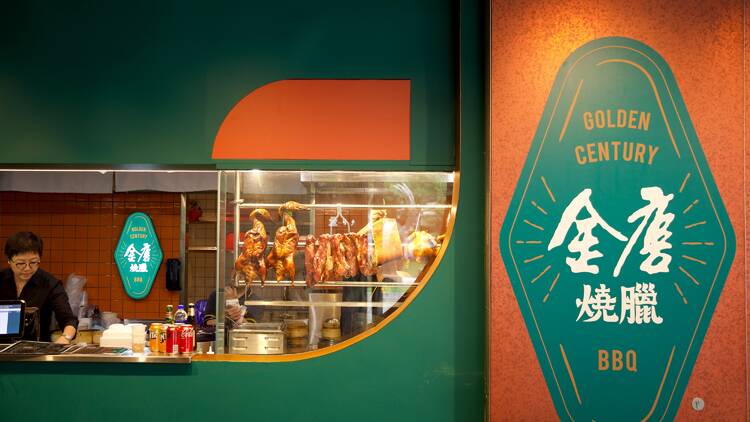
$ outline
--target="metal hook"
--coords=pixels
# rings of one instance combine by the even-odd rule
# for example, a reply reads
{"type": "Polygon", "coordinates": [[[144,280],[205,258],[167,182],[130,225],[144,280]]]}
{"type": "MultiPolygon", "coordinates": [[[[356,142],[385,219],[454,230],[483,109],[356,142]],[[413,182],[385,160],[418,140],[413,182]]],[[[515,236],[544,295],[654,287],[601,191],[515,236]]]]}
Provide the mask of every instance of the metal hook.
{"type": "Polygon", "coordinates": [[[329,218],[329,234],[333,234],[333,227],[336,227],[337,225],[337,217],[334,216],[329,218]]]}
{"type": "Polygon", "coordinates": [[[337,212],[336,216],[329,218],[329,234],[333,234],[333,227],[338,227],[338,219],[340,218],[347,227],[347,231],[350,232],[351,230],[351,223],[346,219],[342,213],[342,208],[341,204],[337,204],[337,212]]]}
{"type": "Polygon", "coordinates": [[[350,232],[351,230],[351,226],[350,222],[346,219],[342,212],[342,208],[340,204],[339,204],[337,208],[337,216],[341,218],[342,222],[347,226],[347,232],[350,232]]]}

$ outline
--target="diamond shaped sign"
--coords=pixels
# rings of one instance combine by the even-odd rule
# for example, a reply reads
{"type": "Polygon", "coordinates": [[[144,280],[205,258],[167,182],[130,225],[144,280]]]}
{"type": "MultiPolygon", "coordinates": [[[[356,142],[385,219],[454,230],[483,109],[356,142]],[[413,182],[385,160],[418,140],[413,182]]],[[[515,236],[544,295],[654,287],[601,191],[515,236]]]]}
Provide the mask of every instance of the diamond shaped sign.
{"type": "Polygon", "coordinates": [[[675,415],[735,254],[734,233],[689,116],[669,66],[653,49],[633,39],[606,38],[587,43],[572,54],[562,65],[545,108],[500,234],[500,250],[559,417],[568,420],[621,420],[672,419],[675,415]]]}
{"type": "Polygon", "coordinates": [[[137,212],[128,216],[116,248],[114,256],[126,293],[133,299],[141,299],[148,296],[163,258],[163,253],[159,244],[151,219],[145,213],[137,212]]]}

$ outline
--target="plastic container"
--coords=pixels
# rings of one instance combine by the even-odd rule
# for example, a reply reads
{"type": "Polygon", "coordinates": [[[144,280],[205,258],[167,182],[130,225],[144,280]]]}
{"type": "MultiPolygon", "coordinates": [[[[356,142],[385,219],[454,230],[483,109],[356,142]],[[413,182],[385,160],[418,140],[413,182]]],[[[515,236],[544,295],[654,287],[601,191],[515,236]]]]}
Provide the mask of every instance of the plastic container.
{"type": "Polygon", "coordinates": [[[131,324],[127,326],[131,328],[132,342],[132,349],[134,353],[142,353],[145,351],[146,337],[146,326],[143,324],[131,324]]]}
{"type": "Polygon", "coordinates": [[[92,318],[79,318],[78,330],[84,330],[92,328],[91,319],[92,318]]]}
{"type": "Polygon", "coordinates": [[[108,329],[103,332],[99,343],[101,347],[119,347],[132,348],[132,344],[133,336],[131,327],[127,327],[121,324],[112,324],[108,329]]]}
{"type": "Polygon", "coordinates": [[[184,305],[178,305],[178,308],[174,315],[174,320],[175,324],[183,324],[187,323],[187,321],[188,315],[184,308],[184,305]]]}

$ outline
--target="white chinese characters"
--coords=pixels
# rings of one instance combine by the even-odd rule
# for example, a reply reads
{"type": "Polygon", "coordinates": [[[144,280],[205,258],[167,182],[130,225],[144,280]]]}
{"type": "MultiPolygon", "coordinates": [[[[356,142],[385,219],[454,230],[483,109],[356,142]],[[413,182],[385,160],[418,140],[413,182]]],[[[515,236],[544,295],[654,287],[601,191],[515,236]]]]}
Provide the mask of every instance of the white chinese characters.
{"type": "Polygon", "coordinates": [[[610,314],[615,308],[616,299],[610,295],[610,289],[603,284],[600,284],[600,287],[596,288],[594,296],[591,295],[591,286],[584,285],[583,299],[576,299],[576,305],[580,308],[580,312],[576,320],[577,322],[584,314],[588,317],[583,322],[594,322],[601,319],[607,322],[618,322],[618,317],[614,314],[610,314]]]}
{"type": "Polygon", "coordinates": [[[137,250],[132,242],[126,249],[123,255],[130,264],[128,269],[132,273],[144,273],[148,271],[147,264],[150,260],[151,245],[148,243],[144,243],[141,249],[137,250]]]}
{"type": "Polygon", "coordinates": [[[672,234],[668,229],[674,218],[674,214],[665,212],[669,203],[673,198],[673,194],[665,195],[661,188],[655,186],[641,188],[641,197],[649,203],[632,213],[627,220],[629,224],[641,219],[640,223],[629,238],[608,224],[595,209],[591,201],[591,189],[586,188],[571,201],[562,214],[560,221],[546,249],[551,250],[561,245],[574,224],[577,232],[568,245],[568,251],[580,254],[577,258],[567,257],[566,262],[573,273],[584,273],[599,274],[599,266],[588,261],[604,256],[600,251],[593,249],[600,241],[592,232],[598,225],[618,241],[627,242],[613,271],[613,276],[618,277],[624,264],[634,245],[639,239],[645,228],[642,247],[638,253],[647,257],[640,265],[640,270],[650,274],[669,272],[670,255],[664,252],[673,246],[667,241],[672,234]],[[587,211],[590,217],[578,219],[578,215],[583,210],[587,211]]]}
{"type": "Polygon", "coordinates": [[[610,296],[610,289],[603,284],[594,290],[594,295],[591,295],[591,286],[584,283],[583,298],[576,299],[576,306],[581,309],[576,320],[577,321],[586,316],[583,322],[595,322],[601,320],[608,323],[647,324],[661,324],[664,319],[656,314],[657,294],[653,283],[636,283],[634,287],[621,286],[620,303],[620,312],[619,317],[614,313],[618,297],[610,296]]]}

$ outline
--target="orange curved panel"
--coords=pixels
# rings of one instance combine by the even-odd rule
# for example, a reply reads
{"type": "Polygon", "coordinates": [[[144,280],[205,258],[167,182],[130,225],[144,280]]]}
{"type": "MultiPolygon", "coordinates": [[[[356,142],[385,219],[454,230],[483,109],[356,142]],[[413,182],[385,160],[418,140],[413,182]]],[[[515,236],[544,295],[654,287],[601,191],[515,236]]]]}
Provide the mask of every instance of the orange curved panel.
{"type": "Polygon", "coordinates": [[[223,121],[215,138],[212,159],[280,160],[410,160],[410,80],[282,80],[265,85],[253,91],[236,104],[223,121]]]}

